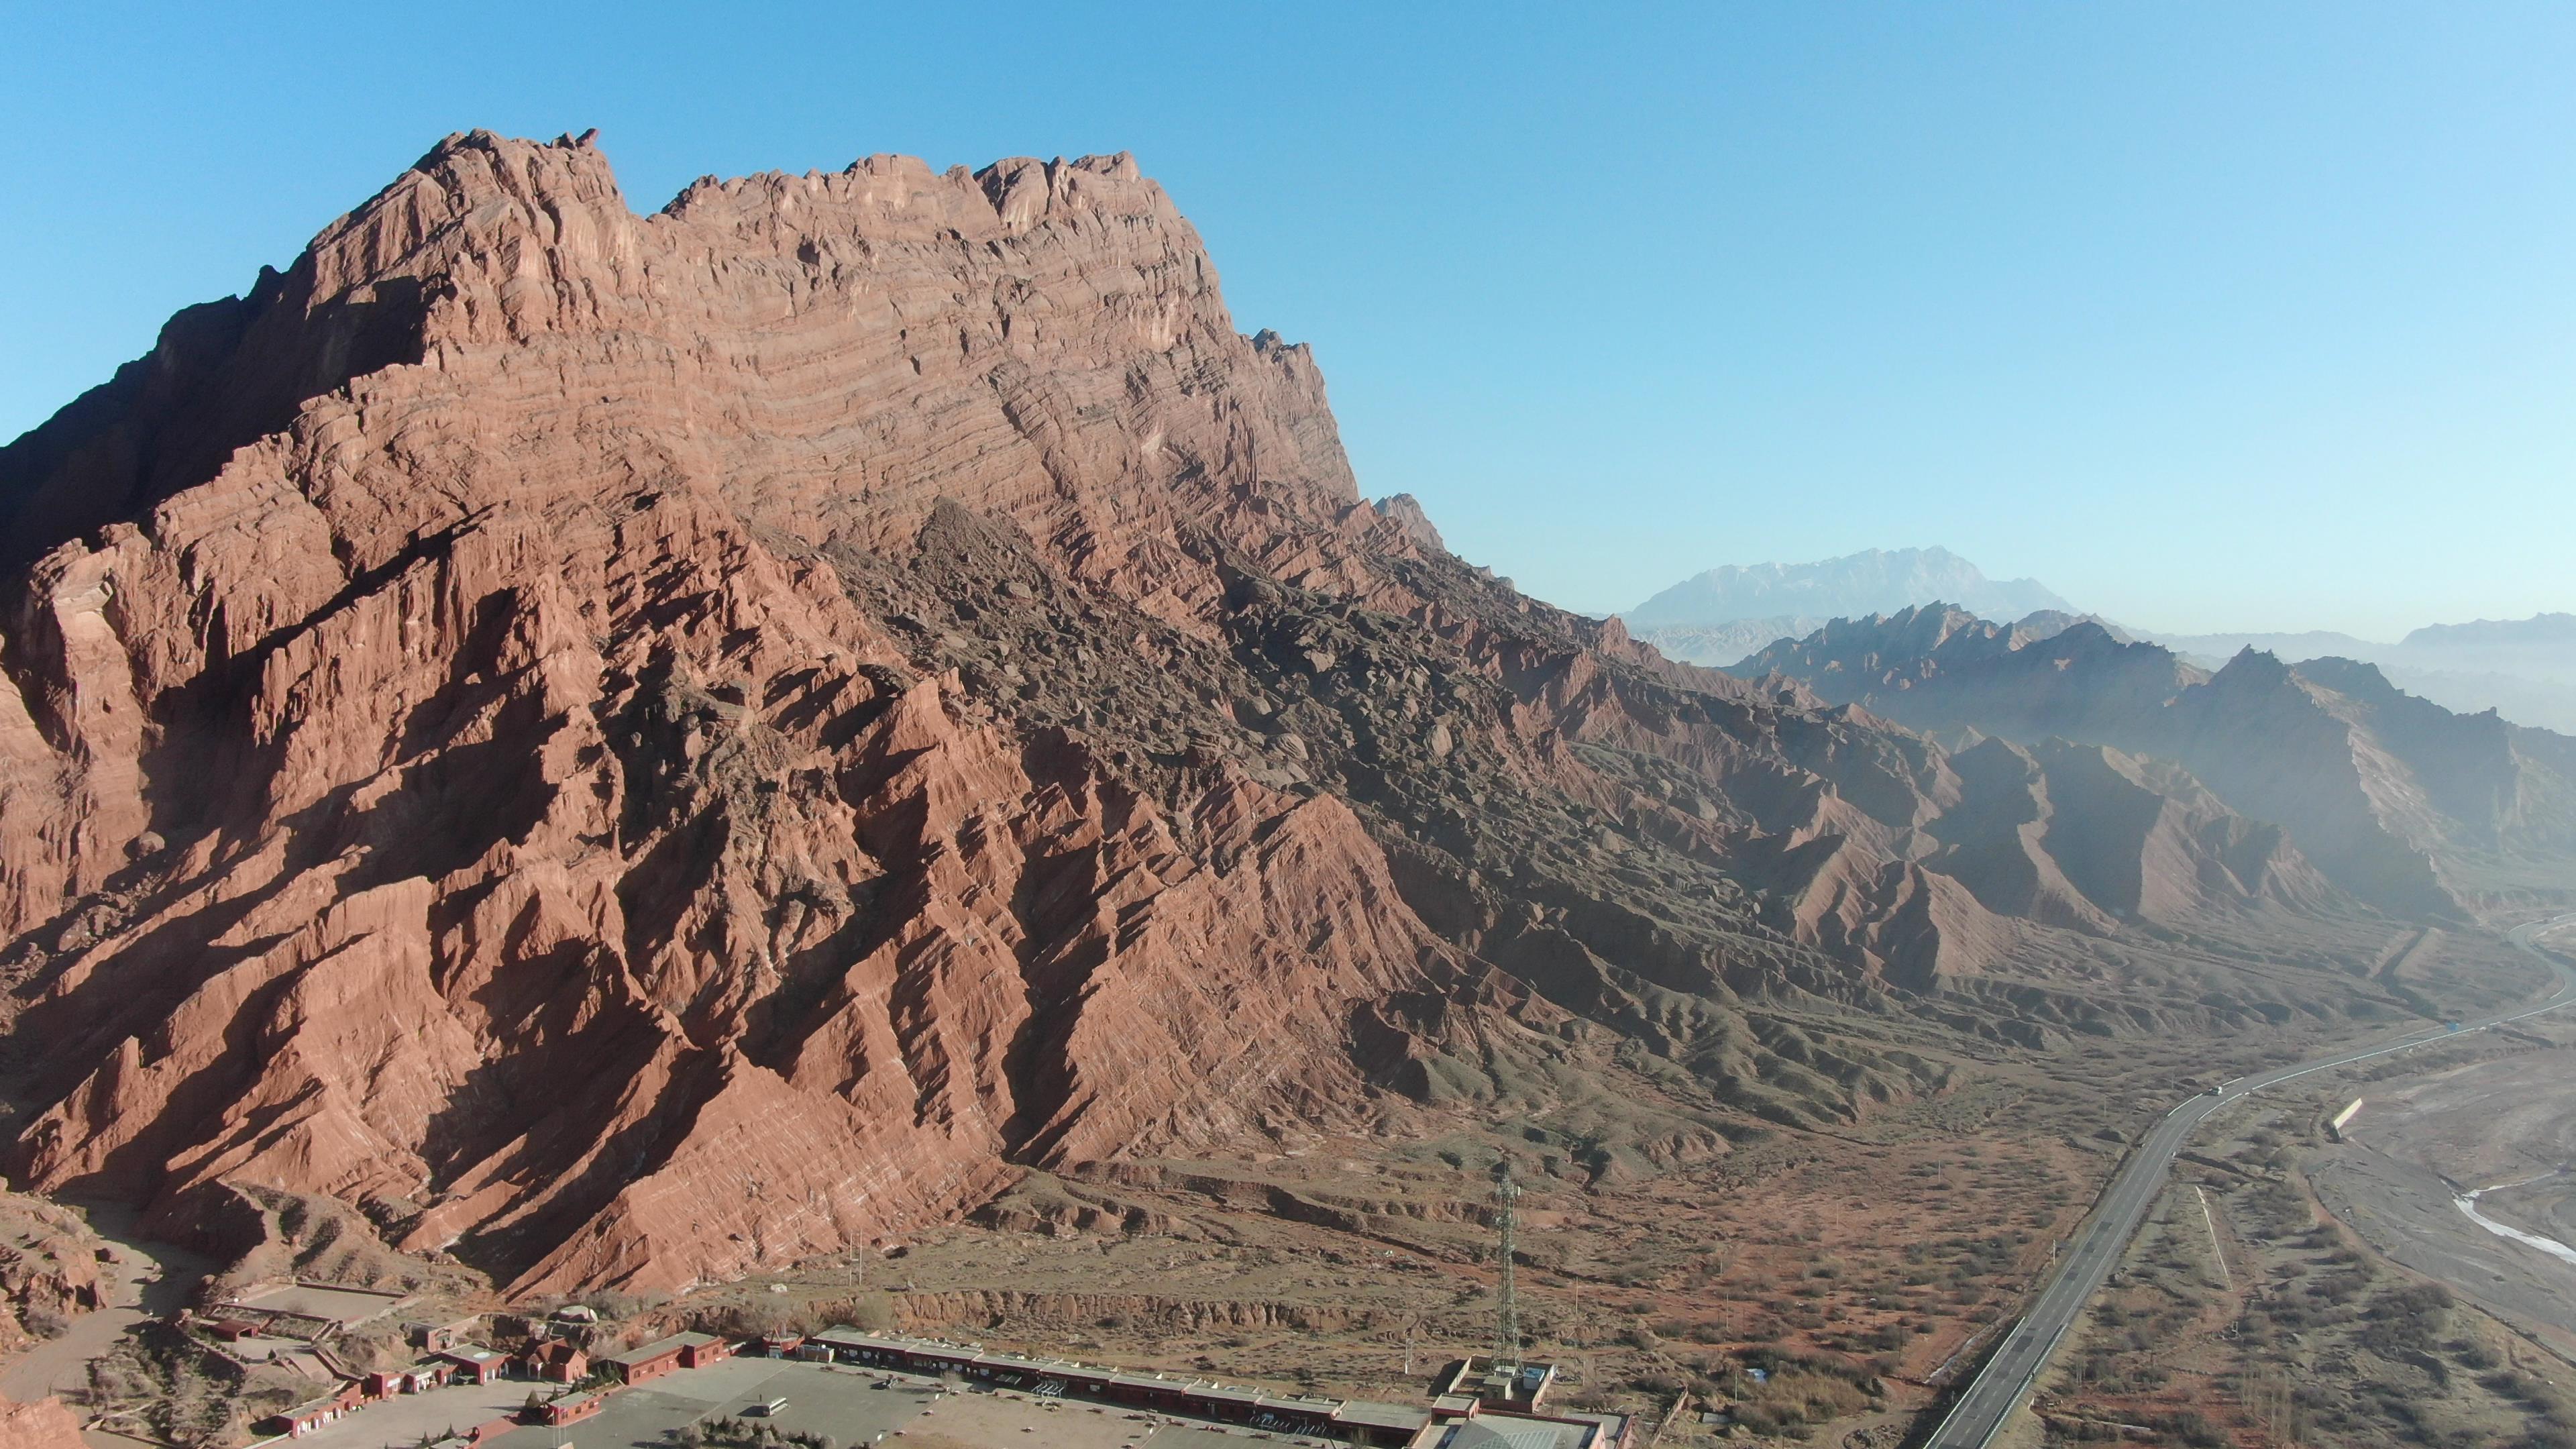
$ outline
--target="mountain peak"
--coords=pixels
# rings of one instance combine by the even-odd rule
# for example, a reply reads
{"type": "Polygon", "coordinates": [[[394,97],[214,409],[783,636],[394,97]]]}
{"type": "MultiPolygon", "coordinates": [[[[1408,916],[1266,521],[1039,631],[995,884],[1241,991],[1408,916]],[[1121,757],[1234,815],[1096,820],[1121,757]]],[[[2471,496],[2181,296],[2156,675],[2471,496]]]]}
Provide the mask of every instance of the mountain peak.
{"type": "Polygon", "coordinates": [[[1702,627],[1766,618],[1859,618],[1944,601],[1986,618],[2019,618],[2042,610],[2076,611],[2068,602],[2033,579],[1993,580],[1973,563],[1938,545],[1888,550],[1873,548],[1842,557],[1797,564],[1730,565],[1711,569],[1662,591],[1624,615],[1633,628],[1702,627]]]}
{"type": "Polygon", "coordinates": [[[2286,682],[2292,677],[2292,669],[2274,653],[2248,645],[2237,653],[2213,678],[2212,683],[2222,688],[2270,688],[2286,682]]]}

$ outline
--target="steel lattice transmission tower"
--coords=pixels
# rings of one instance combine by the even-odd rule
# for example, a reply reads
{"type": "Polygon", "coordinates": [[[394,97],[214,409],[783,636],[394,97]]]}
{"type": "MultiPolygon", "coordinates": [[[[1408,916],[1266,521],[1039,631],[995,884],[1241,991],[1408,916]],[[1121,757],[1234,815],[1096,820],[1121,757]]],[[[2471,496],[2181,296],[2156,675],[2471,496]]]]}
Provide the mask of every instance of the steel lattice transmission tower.
{"type": "Polygon", "coordinates": [[[1495,1167],[1498,1240],[1498,1288],[1499,1292],[1496,1365],[1518,1372],[1521,1358],[1521,1340],[1517,1312],[1515,1273],[1516,1204],[1521,1192],[1514,1180],[1508,1158],[1499,1159],[1495,1167]]]}

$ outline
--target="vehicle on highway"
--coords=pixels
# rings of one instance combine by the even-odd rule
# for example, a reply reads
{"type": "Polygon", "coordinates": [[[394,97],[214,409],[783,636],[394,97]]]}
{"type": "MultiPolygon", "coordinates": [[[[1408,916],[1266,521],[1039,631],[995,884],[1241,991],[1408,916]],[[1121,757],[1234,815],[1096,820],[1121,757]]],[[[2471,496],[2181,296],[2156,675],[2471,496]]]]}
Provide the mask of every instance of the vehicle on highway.
{"type": "MultiPolygon", "coordinates": [[[[2184,1099],[2139,1140],[2139,1147],[2107,1188],[2094,1213],[2070,1240],[2068,1252],[2051,1258],[2061,1265],[2033,1296],[2026,1312],[2008,1331],[1923,1444],[1923,1449],[1987,1449],[2045,1369],[2069,1327],[2108,1277],[2194,1127],[2218,1109],[2218,1102],[2202,1103],[2202,1094],[2225,1100],[2231,1090],[2246,1096],[2303,1077],[2447,1040],[2448,1030],[2420,1029],[2400,1039],[2253,1074],[2184,1099]]],[[[2558,980],[2558,989],[2539,1002],[2469,1024],[2444,1022],[2453,1030],[2490,1029],[2576,1005],[2576,969],[2533,944],[2543,925],[2535,922],[2507,933],[2511,944],[2539,959],[2558,980]]]]}

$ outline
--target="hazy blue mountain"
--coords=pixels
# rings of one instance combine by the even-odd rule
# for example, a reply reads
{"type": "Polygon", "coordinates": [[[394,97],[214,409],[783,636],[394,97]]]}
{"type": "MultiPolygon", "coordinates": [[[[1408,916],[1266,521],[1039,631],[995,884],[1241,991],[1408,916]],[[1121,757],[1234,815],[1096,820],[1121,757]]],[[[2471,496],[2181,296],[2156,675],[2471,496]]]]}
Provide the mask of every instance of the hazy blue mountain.
{"type": "Polygon", "coordinates": [[[2492,708],[2514,723],[2576,734],[2576,614],[2547,613],[2520,620],[2433,625],[2414,630],[2394,644],[2325,631],[2294,633],[2157,634],[2146,636],[2199,666],[2215,669],[2247,647],[2296,662],[2340,658],[2376,665],[2392,684],[2456,712],[2473,713],[2492,708]]]}
{"type": "Polygon", "coordinates": [[[2201,634],[2148,633],[2140,636],[2214,670],[2248,648],[2290,660],[2335,657],[2382,664],[2395,655],[2398,646],[2387,642],[2366,640],[2340,632],[2319,630],[2294,632],[2236,632],[2201,634]]]}
{"type": "Polygon", "coordinates": [[[1716,667],[1728,666],[1775,641],[1805,637],[1832,619],[1887,613],[1940,601],[1986,617],[2015,620],[2040,612],[2076,612],[2065,600],[2033,579],[1991,580],[1973,563],[1941,547],[1868,551],[1813,563],[1722,566],[1676,584],[1621,615],[1631,632],[1674,657],[1716,667]]]}
{"type": "Polygon", "coordinates": [[[1944,738],[1998,737],[2029,748],[2057,738],[2177,763],[2240,815],[2286,827],[2306,859],[2351,894],[2403,916],[2455,911],[2539,880],[2558,882],[2576,855],[2576,739],[2478,711],[2457,711],[2406,691],[2373,663],[2328,655],[2293,664],[2247,647],[2212,672],[2153,642],[2125,642],[2095,622],[2054,616],[2006,626],[1938,605],[1861,619],[1838,619],[1804,639],[1778,642],[1734,667],[1740,677],[1794,679],[1829,705],[1848,704],[1944,738]]]}
{"type": "Polygon", "coordinates": [[[1973,563],[1939,547],[1867,551],[1839,558],[1800,564],[1762,564],[1718,567],[1666,589],[1622,615],[1631,630],[1681,625],[1709,625],[1784,616],[1814,618],[1860,617],[1942,600],[1982,616],[2014,619],[2045,610],[2076,612],[2065,600],[2033,579],[1991,580],[1973,563]]]}
{"type": "Polygon", "coordinates": [[[1802,615],[1775,615],[1709,624],[1682,624],[1632,628],[1632,633],[1671,658],[1716,668],[1726,668],[1776,642],[1806,637],[1830,622],[1822,617],[1802,615]]]}
{"type": "Polygon", "coordinates": [[[2413,630],[2399,646],[2410,651],[2500,649],[2529,652],[2564,670],[2576,671],[2576,613],[2541,613],[2527,619],[2505,621],[2479,620],[2461,624],[2433,625],[2413,630]]]}

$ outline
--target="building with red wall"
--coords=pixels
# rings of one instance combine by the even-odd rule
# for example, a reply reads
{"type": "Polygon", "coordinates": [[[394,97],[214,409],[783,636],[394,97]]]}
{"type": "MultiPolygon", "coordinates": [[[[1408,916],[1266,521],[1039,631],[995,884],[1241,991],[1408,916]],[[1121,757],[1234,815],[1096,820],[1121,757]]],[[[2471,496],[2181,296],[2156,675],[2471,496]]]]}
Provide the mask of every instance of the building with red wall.
{"type": "Polygon", "coordinates": [[[628,1385],[644,1382],[681,1369],[702,1367],[732,1356],[732,1345],[725,1340],[705,1333],[683,1332],[597,1361],[600,1367],[628,1385]]]}

